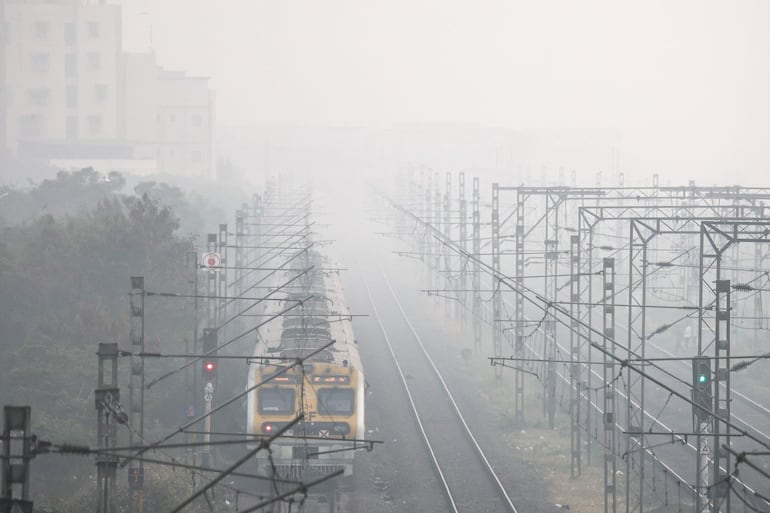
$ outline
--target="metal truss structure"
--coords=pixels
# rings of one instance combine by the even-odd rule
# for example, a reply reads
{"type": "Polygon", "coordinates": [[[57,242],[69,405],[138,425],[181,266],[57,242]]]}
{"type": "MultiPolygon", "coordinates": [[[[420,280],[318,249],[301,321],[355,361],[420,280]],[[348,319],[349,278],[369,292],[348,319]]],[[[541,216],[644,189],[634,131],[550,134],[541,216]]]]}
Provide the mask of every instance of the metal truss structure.
{"type": "MultiPolygon", "coordinates": [[[[512,360],[542,360],[543,410],[550,426],[554,426],[557,408],[557,382],[564,382],[569,394],[571,476],[580,477],[583,464],[590,463],[592,439],[603,446],[605,512],[617,512],[621,489],[616,481],[619,458],[624,462],[623,504],[627,512],[644,512],[653,504],[669,502],[669,478],[692,499],[694,511],[730,512],[732,483],[753,490],[730,472],[734,463],[727,449],[736,433],[764,447],[769,443],[736,426],[731,417],[731,281],[749,272],[737,264],[746,259],[738,244],[754,243],[750,257],[755,272],[770,252],[770,222],[763,202],[770,198],[770,188],[684,186],[659,187],[655,176],[652,187],[624,187],[620,177],[618,187],[510,187],[491,184],[489,237],[482,236],[482,213],[478,178],[474,177],[470,217],[465,207],[464,175],[459,176],[459,244],[452,244],[450,180],[446,180],[443,218],[437,199],[432,213],[430,198],[439,198],[437,174],[417,194],[416,229],[434,257],[432,285],[438,289],[441,275],[456,276],[459,281],[442,285],[463,305],[468,302],[465,274],[471,272],[470,308],[476,349],[482,346],[482,270],[490,276],[490,318],[493,359],[503,359],[506,323],[513,323],[512,360]],[[682,320],[667,320],[678,310],[685,320],[697,316],[697,354],[711,357],[715,383],[711,421],[688,431],[667,428],[647,404],[648,373],[661,373],[667,381],[682,386],[682,381],[648,355],[648,341],[682,320]],[[696,462],[691,480],[657,454],[651,437],[664,434],[694,450],[696,462]],[[501,281],[517,292],[513,301],[513,318],[508,318],[501,281]],[[525,291],[536,293],[544,309],[536,314],[525,307],[525,291]],[[665,288],[667,296],[650,304],[649,295],[665,288]],[[524,326],[537,322],[538,345],[524,326]],[[505,256],[513,253],[513,275],[506,274],[505,256]],[[515,192],[515,203],[507,206],[501,201],[506,192],[515,192]],[[510,238],[515,243],[512,253],[500,247],[510,238]],[[461,257],[445,258],[443,268],[439,257],[453,251],[461,257]],[[655,483],[661,474],[666,481],[663,493],[655,483]],[[468,222],[471,226],[471,250],[466,244],[468,222]],[[598,229],[609,222],[615,228],[602,233],[598,229]],[[504,228],[510,219],[514,220],[513,234],[504,228]],[[698,436],[695,448],[688,443],[689,435],[698,436]],[[675,256],[659,261],[653,259],[668,252],[675,256]],[[649,326],[662,320],[666,323],[654,330],[649,326]],[[559,373],[558,364],[565,363],[566,373],[559,373]],[[591,396],[601,390],[601,403],[591,396]],[[444,229],[430,220],[444,220],[444,229]],[[569,339],[566,351],[559,341],[569,339]],[[594,365],[602,365],[602,373],[595,372],[594,365]],[[601,314],[601,329],[595,326],[601,314]],[[647,500],[647,492],[658,498],[647,500]]],[[[517,422],[524,422],[525,379],[530,363],[514,365],[513,402],[517,422]]],[[[752,307],[755,319],[763,317],[761,294],[755,294],[752,307]]],[[[502,382],[502,366],[495,366],[495,382],[502,382]]],[[[686,397],[672,389],[671,395],[688,402],[686,397]]],[[[761,324],[755,320],[755,342],[761,324]]]]}

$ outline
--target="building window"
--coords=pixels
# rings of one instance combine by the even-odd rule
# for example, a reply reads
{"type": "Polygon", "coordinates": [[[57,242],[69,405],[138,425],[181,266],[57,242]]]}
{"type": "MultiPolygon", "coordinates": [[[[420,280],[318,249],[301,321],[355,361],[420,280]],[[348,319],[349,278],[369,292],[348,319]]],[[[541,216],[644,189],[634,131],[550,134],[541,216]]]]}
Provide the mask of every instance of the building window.
{"type": "Polygon", "coordinates": [[[39,107],[43,107],[47,105],[49,100],[49,90],[41,88],[39,89],[32,89],[28,90],[30,101],[33,105],[39,107]]]}
{"type": "Polygon", "coordinates": [[[88,117],[88,121],[89,133],[92,135],[97,135],[101,133],[102,129],[102,119],[101,115],[92,115],[88,117]]]}
{"type": "Polygon", "coordinates": [[[89,52],[87,57],[89,69],[94,70],[99,70],[101,66],[100,54],[95,52],[89,52]]]}
{"type": "Polygon", "coordinates": [[[42,132],[42,120],[40,116],[36,115],[24,115],[20,121],[20,132],[22,137],[27,139],[40,137],[42,132]]]}
{"type": "Polygon", "coordinates": [[[107,85],[101,84],[95,86],[95,97],[97,101],[102,102],[106,100],[108,95],[108,89],[107,85]]]}
{"type": "Polygon", "coordinates": [[[35,36],[39,39],[47,39],[49,35],[49,26],[48,22],[40,21],[39,22],[35,22],[34,27],[35,36]]]}
{"type": "Polygon", "coordinates": [[[76,43],[76,27],[74,23],[64,23],[64,34],[65,44],[69,46],[74,46],[76,43]]]}
{"type": "Polygon", "coordinates": [[[201,151],[197,150],[193,150],[191,153],[191,161],[194,162],[200,162],[202,159],[202,155],[201,151]]]}
{"type": "Polygon", "coordinates": [[[193,114],[191,122],[194,127],[201,127],[202,125],[203,119],[201,114],[193,114]]]}
{"type": "Polygon", "coordinates": [[[77,58],[76,54],[65,54],[65,76],[68,78],[73,78],[77,76],[77,58]]]}
{"type": "Polygon", "coordinates": [[[78,137],[78,118],[75,116],[67,116],[66,121],[66,138],[69,140],[76,140],[78,137]]]}
{"type": "Polygon", "coordinates": [[[89,35],[91,38],[95,38],[99,37],[100,28],[98,23],[93,21],[89,22],[88,23],[88,31],[89,35]]]}
{"type": "Polygon", "coordinates": [[[32,56],[32,70],[39,72],[45,72],[49,71],[50,64],[49,59],[49,55],[46,53],[33,53],[32,56]]]}
{"type": "Polygon", "coordinates": [[[67,86],[65,90],[65,100],[66,108],[71,109],[77,108],[78,104],[78,94],[77,87],[73,86],[67,86]]]}

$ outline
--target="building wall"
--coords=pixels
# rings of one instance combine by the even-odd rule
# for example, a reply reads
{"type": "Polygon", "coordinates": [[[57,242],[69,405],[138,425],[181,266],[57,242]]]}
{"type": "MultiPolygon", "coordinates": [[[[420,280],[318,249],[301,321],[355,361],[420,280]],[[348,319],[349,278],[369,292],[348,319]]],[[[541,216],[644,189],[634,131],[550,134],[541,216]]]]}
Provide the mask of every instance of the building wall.
{"type": "MultiPolygon", "coordinates": [[[[155,145],[158,140],[157,120],[158,100],[158,80],[159,68],[152,53],[144,54],[123,54],[125,121],[124,137],[139,146],[155,145]]],[[[154,151],[148,156],[145,152],[146,157],[156,158],[154,151]]]]}
{"type": "Polygon", "coordinates": [[[14,151],[25,143],[80,141],[109,141],[117,139],[121,122],[118,111],[119,88],[118,79],[118,57],[121,46],[121,20],[119,6],[100,4],[83,4],[73,1],[48,2],[10,0],[5,5],[6,26],[8,30],[5,52],[6,102],[6,145],[14,151]]]}
{"type": "Polygon", "coordinates": [[[190,77],[183,73],[166,71],[157,65],[152,54],[126,54],[124,58],[125,66],[125,104],[126,108],[125,137],[135,147],[135,158],[156,158],[161,170],[170,174],[196,176],[211,176],[213,168],[212,151],[213,96],[208,86],[208,78],[190,77]]]}
{"type": "Polygon", "coordinates": [[[174,173],[186,171],[189,175],[206,176],[211,175],[211,133],[212,123],[210,102],[212,101],[206,78],[188,77],[175,73],[163,72],[159,81],[158,138],[161,151],[160,157],[161,167],[174,173]]]}
{"type": "Polygon", "coordinates": [[[5,129],[4,144],[16,156],[78,161],[88,157],[104,162],[131,159],[156,162],[159,172],[180,175],[213,176],[213,94],[208,85],[208,79],[164,70],[156,63],[154,54],[126,54],[122,52],[120,6],[80,0],[0,0],[7,30],[5,46],[0,47],[0,81],[4,82],[5,103],[0,111],[5,129]]]}

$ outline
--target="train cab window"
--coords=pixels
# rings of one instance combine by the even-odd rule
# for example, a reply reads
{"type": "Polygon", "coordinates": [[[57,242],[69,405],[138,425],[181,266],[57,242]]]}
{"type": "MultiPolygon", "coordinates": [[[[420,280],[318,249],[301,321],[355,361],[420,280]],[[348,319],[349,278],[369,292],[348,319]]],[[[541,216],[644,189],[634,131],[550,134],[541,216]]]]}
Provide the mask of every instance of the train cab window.
{"type": "Polygon", "coordinates": [[[276,415],[293,414],[295,407],[295,393],[293,389],[281,388],[261,388],[258,392],[258,409],[261,414],[270,415],[276,415]]]}
{"type": "Polygon", "coordinates": [[[324,388],[317,391],[319,404],[318,405],[318,413],[321,415],[327,415],[331,416],[343,414],[350,415],[354,412],[354,392],[352,389],[332,388],[324,388]]]}

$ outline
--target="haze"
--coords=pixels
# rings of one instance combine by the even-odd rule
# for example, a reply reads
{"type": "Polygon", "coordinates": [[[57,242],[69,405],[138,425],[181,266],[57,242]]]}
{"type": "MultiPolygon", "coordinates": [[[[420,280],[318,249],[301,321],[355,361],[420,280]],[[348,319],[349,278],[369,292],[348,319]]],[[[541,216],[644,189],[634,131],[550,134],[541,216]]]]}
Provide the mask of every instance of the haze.
{"type": "MultiPolygon", "coordinates": [[[[616,138],[625,171],[648,174],[656,170],[672,172],[696,167],[701,174],[688,176],[712,181],[760,179],[769,157],[763,143],[769,134],[768,61],[770,6],[764,2],[679,1],[675,2],[549,1],[525,2],[493,1],[415,1],[363,2],[350,0],[273,2],[246,0],[218,2],[168,0],[124,2],[125,47],[146,50],[151,40],[160,62],[170,67],[212,77],[217,94],[217,116],[220,125],[290,125],[379,127],[405,123],[466,123],[509,128],[538,133],[553,132],[573,134],[600,133],[616,138]]],[[[610,152],[605,146],[600,152],[606,161],[610,152]]]]}

